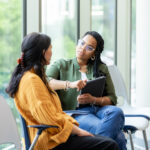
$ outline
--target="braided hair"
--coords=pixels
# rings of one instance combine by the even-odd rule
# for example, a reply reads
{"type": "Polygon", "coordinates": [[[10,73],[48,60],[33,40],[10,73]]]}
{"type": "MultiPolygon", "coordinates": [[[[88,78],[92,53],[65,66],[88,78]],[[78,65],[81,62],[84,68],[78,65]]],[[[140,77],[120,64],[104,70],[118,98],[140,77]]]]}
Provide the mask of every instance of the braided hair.
{"type": "Polygon", "coordinates": [[[83,37],[87,36],[85,35],[90,35],[96,39],[97,43],[97,44],[95,52],[95,60],[91,60],[90,58],[89,63],[93,64],[93,76],[95,77],[99,77],[101,73],[99,70],[99,64],[102,64],[100,63],[104,64],[101,59],[101,54],[104,48],[104,41],[102,37],[98,32],[94,31],[89,31],[85,33],[83,37]]]}

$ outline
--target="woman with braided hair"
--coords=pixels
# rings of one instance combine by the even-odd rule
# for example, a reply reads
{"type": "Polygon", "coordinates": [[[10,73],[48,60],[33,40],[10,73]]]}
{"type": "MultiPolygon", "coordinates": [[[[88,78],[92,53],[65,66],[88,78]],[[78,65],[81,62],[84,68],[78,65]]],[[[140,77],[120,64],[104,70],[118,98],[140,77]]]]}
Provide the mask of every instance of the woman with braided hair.
{"type": "MultiPolygon", "coordinates": [[[[38,33],[31,33],[26,36],[23,40],[21,50],[21,57],[18,61],[18,64],[15,69],[13,73],[9,84],[5,91],[14,99],[17,108],[20,113],[25,120],[27,125],[38,125],[42,124],[51,125],[57,126],[59,128],[50,128],[43,131],[34,148],[34,149],[39,150],[51,150],[49,149],[58,150],[78,150],[76,149],[83,150],[119,150],[117,143],[111,139],[100,136],[96,136],[78,127],[78,122],[73,118],[68,115],[62,111],[61,104],[58,96],[56,92],[52,90],[48,83],[45,72],[45,65],[48,65],[50,63],[52,52],[52,48],[51,41],[50,37],[44,34],[38,33]]],[[[29,134],[31,142],[32,142],[38,129],[33,128],[29,128],[29,134]]]]}
{"type": "Polygon", "coordinates": [[[47,75],[49,78],[49,85],[55,90],[56,90],[60,98],[63,110],[83,110],[89,113],[85,115],[83,114],[74,116],[79,123],[81,128],[86,130],[94,134],[96,134],[109,137],[113,139],[118,143],[121,150],[126,150],[126,140],[122,131],[124,124],[124,115],[121,109],[116,106],[117,102],[117,96],[116,98],[114,87],[106,64],[102,62],[101,58],[101,54],[104,48],[104,41],[102,37],[98,32],[94,31],[87,31],[84,35],[78,42],[76,49],[76,58],[65,60],[61,59],[55,62],[47,68],[47,75]],[[94,79],[101,76],[105,76],[106,80],[104,90],[102,97],[95,97],[89,94],[90,93],[80,95],[79,92],[86,84],[86,81],[94,79]],[[77,103],[82,104],[81,107],[77,108],[77,103]]]}

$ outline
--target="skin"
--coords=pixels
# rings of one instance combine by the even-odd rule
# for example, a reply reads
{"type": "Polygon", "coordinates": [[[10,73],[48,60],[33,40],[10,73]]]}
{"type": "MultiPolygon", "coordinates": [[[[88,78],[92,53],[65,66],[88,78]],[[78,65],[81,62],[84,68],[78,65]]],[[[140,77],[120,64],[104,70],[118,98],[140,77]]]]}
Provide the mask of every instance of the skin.
{"type": "MultiPolygon", "coordinates": [[[[95,50],[97,46],[97,42],[95,38],[94,37],[90,35],[87,35],[83,37],[83,39],[85,43],[83,46],[76,46],[76,55],[77,61],[80,67],[80,71],[86,73],[87,71],[86,67],[89,59],[93,56],[95,55],[95,50]],[[87,45],[88,45],[94,48],[94,50],[90,51],[88,51],[85,49],[87,45]]],[[[112,103],[109,97],[108,96],[100,97],[95,97],[89,94],[82,94],[77,97],[77,100],[79,104],[84,104],[93,103],[97,105],[103,106],[108,105],[112,105],[112,103]]],[[[53,79],[49,82],[50,87],[54,89],[55,90],[61,89],[65,89],[66,87],[66,81],[62,81],[53,79]]],[[[76,88],[77,90],[78,91],[85,87],[87,81],[85,80],[77,80],[79,81],[70,82],[69,84],[69,88],[76,88]]]]}
{"type": "Polygon", "coordinates": [[[46,61],[46,65],[49,65],[50,63],[51,58],[52,54],[52,45],[50,45],[46,51],[42,51],[44,52],[44,57],[46,61]]]}
{"type": "Polygon", "coordinates": [[[97,43],[96,39],[90,35],[86,35],[83,39],[84,40],[86,44],[81,47],[77,45],[76,48],[76,54],[77,60],[81,68],[82,71],[82,67],[83,69],[86,64],[87,66],[88,61],[91,57],[95,55],[95,50],[92,51],[86,51],[85,49],[86,45],[92,46],[94,49],[96,49],[97,43]]]}
{"type": "MultiPolygon", "coordinates": [[[[76,49],[76,53],[77,61],[80,67],[80,71],[83,72],[87,73],[85,72],[87,71],[86,66],[87,64],[89,59],[93,56],[95,55],[95,50],[91,51],[86,51],[85,47],[88,45],[94,48],[95,49],[96,49],[97,43],[97,41],[90,35],[85,35],[87,36],[83,37],[83,39],[86,44],[82,46],[78,46],[77,44],[76,49]]],[[[78,91],[82,89],[86,84],[87,80],[77,80],[79,81],[72,82],[70,85],[71,88],[77,88],[78,91]]]]}
{"type": "MultiPolygon", "coordinates": [[[[71,134],[75,134],[79,136],[92,136],[94,135],[80,128],[75,125],[74,124],[72,130],[71,134]]],[[[46,60],[46,65],[49,65],[50,63],[51,58],[52,54],[52,45],[50,45],[46,51],[43,51],[45,60],[46,60]]]]}
{"type": "MultiPolygon", "coordinates": [[[[91,57],[95,55],[95,50],[92,51],[86,51],[85,49],[86,45],[92,46],[95,49],[96,49],[97,43],[96,39],[92,36],[91,35],[87,35],[82,39],[84,40],[86,44],[85,45],[81,47],[77,46],[76,49],[76,54],[77,60],[80,66],[80,70],[81,72],[85,72],[85,74],[87,70],[85,70],[85,66],[87,65],[88,61],[91,57]]],[[[83,94],[78,96],[77,99],[78,103],[81,104],[95,103],[95,104],[103,106],[107,105],[111,105],[112,103],[109,97],[105,96],[106,97],[95,97],[87,93],[88,94],[83,94]]],[[[86,84],[85,85],[85,81],[79,80],[80,81],[76,81],[76,86],[79,91],[81,87],[83,88],[86,84]],[[83,86],[80,86],[81,85],[83,86]]]]}

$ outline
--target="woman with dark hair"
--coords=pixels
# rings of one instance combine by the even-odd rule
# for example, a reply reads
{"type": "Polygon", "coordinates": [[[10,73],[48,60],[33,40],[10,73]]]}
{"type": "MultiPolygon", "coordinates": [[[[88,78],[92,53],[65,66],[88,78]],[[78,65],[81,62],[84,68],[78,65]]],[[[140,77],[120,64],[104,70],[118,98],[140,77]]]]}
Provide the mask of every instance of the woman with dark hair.
{"type": "MultiPolygon", "coordinates": [[[[37,125],[41,124],[54,125],[59,127],[57,128],[50,128],[43,131],[35,146],[35,150],[46,150],[50,149],[59,150],[77,150],[75,149],[84,150],[109,150],[111,149],[118,150],[118,146],[113,140],[99,136],[95,136],[88,132],[84,130],[79,128],[77,121],[63,112],[61,106],[59,98],[56,92],[49,87],[45,73],[45,68],[44,66],[49,64],[51,59],[52,51],[51,39],[46,35],[38,33],[31,33],[26,36],[22,43],[21,59],[18,59],[18,64],[15,69],[13,73],[9,84],[6,91],[14,100],[17,108],[22,116],[25,120],[27,125],[37,125]]],[[[29,133],[31,142],[32,142],[37,130],[33,128],[29,128],[29,133]]]]}
{"type": "Polygon", "coordinates": [[[56,89],[60,98],[63,110],[76,110],[74,109],[88,111],[88,114],[84,115],[76,115],[75,118],[79,123],[81,128],[86,130],[94,134],[96,134],[109,137],[117,141],[119,145],[121,150],[126,150],[126,140],[122,131],[124,124],[124,115],[121,109],[115,106],[117,103],[117,99],[114,88],[107,66],[102,62],[101,58],[101,54],[104,48],[104,40],[98,32],[93,31],[89,31],[85,33],[82,39],[79,40],[76,49],[76,58],[65,60],[61,59],[53,63],[47,70],[47,74],[50,80],[49,84],[55,91],[56,89]],[[102,97],[95,97],[89,94],[90,93],[79,95],[79,91],[86,85],[86,81],[94,79],[101,76],[105,76],[106,80],[104,90],[102,97]],[[77,103],[82,104],[81,107],[77,108],[77,103]]]}

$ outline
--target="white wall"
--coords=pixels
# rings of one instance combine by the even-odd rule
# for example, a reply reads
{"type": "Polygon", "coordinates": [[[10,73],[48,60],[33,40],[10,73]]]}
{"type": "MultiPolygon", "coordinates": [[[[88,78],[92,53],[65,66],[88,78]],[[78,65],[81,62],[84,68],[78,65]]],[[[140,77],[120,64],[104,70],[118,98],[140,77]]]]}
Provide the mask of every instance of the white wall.
{"type": "Polygon", "coordinates": [[[91,0],[80,0],[80,37],[84,35],[84,33],[90,30],[91,30],[91,0]]]}
{"type": "Polygon", "coordinates": [[[39,32],[41,29],[41,8],[40,10],[41,6],[40,8],[41,2],[41,0],[27,0],[27,34],[33,32],[39,32]]]}
{"type": "Polygon", "coordinates": [[[150,106],[150,16],[149,18],[150,10],[150,0],[137,0],[136,3],[136,19],[137,23],[136,30],[136,68],[136,105],[139,106],[150,106]]]}
{"type": "Polygon", "coordinates": [[[128,94],[130,94],[130,50],[131,50],[130,46],[131,28],[131,15],[130,10],[131,12],[130,6],[131,8],[131,4],[130,0],[118,0],[117,3],[117,65],[122,74],[128,90],[128,94]]]}

